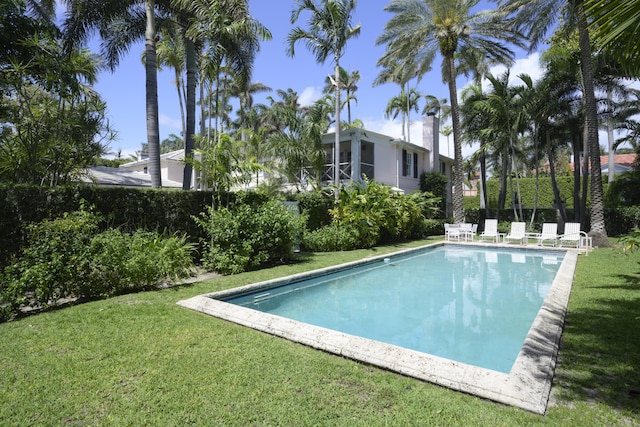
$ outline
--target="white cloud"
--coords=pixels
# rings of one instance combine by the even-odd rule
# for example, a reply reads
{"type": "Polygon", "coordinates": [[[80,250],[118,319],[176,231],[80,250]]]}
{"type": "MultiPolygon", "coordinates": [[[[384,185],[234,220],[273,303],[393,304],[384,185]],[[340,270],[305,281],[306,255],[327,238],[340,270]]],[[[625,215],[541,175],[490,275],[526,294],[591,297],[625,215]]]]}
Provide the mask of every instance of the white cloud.
{"type": "Polygon", "coordinates": [[[303,107],[312,105],[312,104],[323,96],[322,89],[318,87],[308,86],[302,92],[299,96],[298,100],[299,104],[303,107]]]}
{"type": "Polygon", "coordinates": [[[182,124],[180,119],[175,119],[166,115],[162,114],[159,114],[158,120],[160,125],[165,126],[172,129],[182,130],[182,124]]]}
{"type": "MultiPolygon", "coordinates": [[[[541,79],[544,73],[544,69],[540,65],[540,52],[534,52],[525,58],[521,58],[516,60],[509,70],[510,76],[510,85],[518,85],[522,83],[518,77],[521,74],[526,74],[530,76],[534,83],[541,79]]],[[[507,71],[507,67],[503,65],[498,65],[491,67],[489,71],[493,76],[498,77],[507,71]]],[[[490,82],[485,78],[482,83],[483,92],[486,92],[490,90],[490,82]]],[[[458,91],[459,95],[463,92],[464,88],[458,91]]],[[[465,87],[465,88],[473,83],[470,81],[465,87]]]]}

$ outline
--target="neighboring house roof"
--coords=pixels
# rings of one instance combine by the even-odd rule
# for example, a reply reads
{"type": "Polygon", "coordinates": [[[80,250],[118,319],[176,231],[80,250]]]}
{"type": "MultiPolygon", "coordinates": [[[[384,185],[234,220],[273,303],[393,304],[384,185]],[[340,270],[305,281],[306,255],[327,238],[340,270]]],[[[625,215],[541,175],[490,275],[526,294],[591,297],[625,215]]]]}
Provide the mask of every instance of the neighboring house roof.
{"type": "MultiPolygon", "coordinates": [[[[160,162],[164,161],[172,163],[184,163],[184,149],[180,149],[174,151],[163,154],[160,157],[160,162]]],[[[120,165],[120,168],[125,168],[125,169],[139,166],[149,164],[149,158],[145,158],[140,160],[134,161],[120,165]]]]}
{"type": "MultiPolygon", "coordinates": [[[[86,173],[81,179],[82,182],[95,184],[101,186],[111,186],[135,188],[151,188],[151,178],[149,174],[123,169],[122,167],[116,168],[101,166],[93,166],[86,169],[86,173]]],[[[182,188],[182,183],[163,179],[162,184],[163,188],[182,188]]]]}

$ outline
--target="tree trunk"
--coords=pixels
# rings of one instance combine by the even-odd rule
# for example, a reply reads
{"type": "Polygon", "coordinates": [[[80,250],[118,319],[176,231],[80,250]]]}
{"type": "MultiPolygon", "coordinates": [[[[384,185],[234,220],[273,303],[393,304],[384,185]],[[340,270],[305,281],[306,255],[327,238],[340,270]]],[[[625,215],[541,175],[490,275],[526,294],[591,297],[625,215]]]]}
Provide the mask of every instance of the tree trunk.
{"type": "Polygon", "coordinates": [[[555,160],[552,147],[549,147],[547,152],[549,161],[550,173],[555,203],[557,208],[560,213],[561,219],[563,223],[567,223],[567,217],[565,207],[562,201],[559,189],[557,183],[555,171],[555,160]]]}
{"type": "Polygon", "coordinates": [[[576,11],[578,18],[578,27],[581,56],[581,66],[584,82],[586,109],[586,120],[587,138],[590,151],[591,169],[591,207],[590,211],[591,227],[590,232],[595,246],[610,246],[605,228],[603,186],[601,176],[600,151],[598,135],[597,106],[595,96],[590,41],[584,9],[584,2],[580,0],[576,2],[576,11]]]}
{"type": "Polygon", "coordinates": [[[193,150],[195,146],[194,139],[195,130],[196,92],[197,79],[196,78],[196,69],[195,46],[192,40],[185,38],[186,60],[187,100],[185,142],[185,148],[184,157],[185,163],[183,175],[183,190],[188,190],[191,188],[192,174],[193,169],[192,165],[193,155],[193,150]]]}
{"type": "Polygon", "coordinates": [[[336,125],[335,134],[334,165],[334,183],[336,187],[336,201],[339,196],[340,179],[341,177],[340,170],[340,86],[340,70],[338,58],[336,56],[335,75],[335,127],[336,125]]]}
{"type": "Polygon", "coordinates": [[[481,174],[481,195],[480,193],[481,201],[481,208],[484,208],[485,212],[485,218],[489,218],[489,212],[487,196],[486,166],[486,157],[484,151],[484,146],[486,143],[482,140],[480,144],[481,146],[480,164],[481,174]]]}
{"type": "Polygon", "coordinates": [[[582,217],[580,209],[581,208],[580,187],[581,170],[582,166],[582,160],[578,136],[574,134],[573,141],[573,147],[574,165],[573,176],[574,180],[573,187],[573,196],[574,218],[575,221],[581,222],[581,217],[582,217]]]}
{"type": "Polygon", "coordinates": [[[607,119],[607,127],[608,149],[608,182],[610,183],[614,181],[615,177],[615,152],[614,147],[615,141],[614,136],[613,109],[613,97],[612,90],[610,87],[607,91],[607,99],[609,106],[609,115],[607,119]]]}
{"type": "Polygon", "coordinates": [[[454,183],[453,206],[453,215],[455,224],[464,222],[463,183],[463,172],[462,145],[458,104],[457,97],[456,77],[453,53],[446,56],[448,77],[448,83],[451,102],[451,110],[454,145],[454,183]]]}
{"type": "Polygon", "coordinates": [[[163,185],[161,184],[160,161],[160,145],[158,111],[157,78],[155,17],[154,0],[148,0],[145,2],[146,10],[145,54],[146,92],[146,116],[147,138],[149,157],[149,172],[151,179],[151,184],[153,188],[159,188],[163,185]]]}

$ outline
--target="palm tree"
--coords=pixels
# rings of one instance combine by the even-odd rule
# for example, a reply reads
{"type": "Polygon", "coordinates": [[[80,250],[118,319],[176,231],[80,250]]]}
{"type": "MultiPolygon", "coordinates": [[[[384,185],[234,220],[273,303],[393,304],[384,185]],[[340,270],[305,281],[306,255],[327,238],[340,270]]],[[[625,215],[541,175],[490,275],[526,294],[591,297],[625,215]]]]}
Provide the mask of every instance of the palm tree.
{"type": "Polygon", "coordinates": [[[598,46],[616,59],[629,74],[637,76],[640,74],[640,40],[637,36],[637,29],[640,19],[640,1],[636,0],[585,0],[585,11],[590,23],[588,28],[598,46]]]}
{"type": "Polygon", "coordinates": [[[402,86],[400,94],[390,99],[385,110],[385,117],[395,119],[400,113],[402,116],[402,138],[410,143],[410,125],[409,120],[411,110],[412,111],[419,112],[419,107],[418,102],[421,96],[421,95],[414,87],[407,91],[404,90],[404,86],[402,86]],[[405,132],[405,117],[406,121],[406,135],[405,132]]]}
{"type": "MultiPolygon", "coordinates": [[[[253,62],[259,49],[259,40],[271,40],[271,34],[267,28],[251,17],[247,0],[171,0],[171,5],[181,13],[186,24],[187,107],[187,134],[195,134],[195,96],[197,83],[196,76],[196,43],[206,44],[207,57],[211,63],[216,81],[216,111],[221,111],[219,105],[219,77],[224,65],[233,74],[240,86],[244,87],[250,82],[253,62]]],[[[194,143],[191,138],[186,138],[185,158],[190,158],[194,143]]],[[[184,173],[183,186],[191,181],[191,169],[188,161],[184,173]]]]}
{"type": "Polygon", "coordinates": [[[385,10],[395,14],[386,25],[384,32],[375,43],[388,45],[386,52],[379,62],[385,63],[410,61],[416,64],[417,75],[420,76],[430,69],[436,54],[440,53],[445,63],[451,105],[455,161],[453,209],[455,222],[464,222],[463,189],[463,165],[459,111],[456,81],[455,55],[463,46],[468,45],[485,51],[488,57],[504,57],[511,58],[515,55],[501,41],[520,44],[520,36],[515,27],[498,12],[487,12],[473,13],[472,9],[478,4],[478,0],[392,0],[385,10]]]}
{"type": "Polygon", "coordinates": [[[65,0],[67,7],[66,19],[63,25],[66,43],[69,48],[86,42],[92,30],[97,29],[102,40],[101,50],[111,71],[117,67],[120,57],[128,50],[132,43],[144,37],[145,43],[146,106],[147,141],[149,153],[149,169],[152,187],[161,188],[158,110],[156,44],[157,36],[156,17],[164,20],[170,13],[166,0],[132,0],[113,2],[94,0],[65,0]]]}
{"type": "Polygon", "coordinates": [[[356,0],[321,0],[317,2],[313,0],[299,0],[293,10],[291,16],[291,23],[295,24],[303,11],[309,11],[311,15],[308,22],[308,31],[296,26],[287,36],[287,54],[292,57],[295,55],[294,45],[299,41],[303,41],[307,47],[315,56],[318,63],[324,64],[329,55],[333,55],[333,59],[335,63],[335,130],[334,171],[334,184],[339,187],[340,179],[340,111],[341,107],[340,98],[340,60],[344,53],[347,41],[352,38],[360,35],[360,24],[352,26],[351,17],[356,5],[356,0]]]}
{"type": "Polygon", "coordinates": [[[528,33],[528,38],[531,42],[530,50],[534,50],[546,36],[549,29],[560,19],[574,24],[578,31],[580,54],[580,64],[583,83],[586,145],[589,151],[591,208],[590,213],[591,234],[596,246],[609,246],[605,225],[603,187],[601,176],[600,151],[598,136],[598,115],[593,72],[591,43],[585,11],[585,0],[504,0],[501,9],[505,13],[516,18],[522,29],[528,33]]]}
{"type": "MultiPolygon", "coordinates": [[[[360,72],[356,70],[350,73],[340,66],[340,89],[345,91],[346,95],[342,106],[347,105],[347,120],[348,124],[351,124],[351,101],[357,101],[355,94],[358,88],[357,84],[361,79],[360,72]]],[[[335,91],[335,87],[333,83],[334,78],[327,76],[325,80],[325,85],[323,91],[325,93],[330,93],[335,91]]]]}
{"type": "Polygon", "coordinates": [[[174,70],[175,78],[175,83],[178,97],[181,116],[182,132],[184,138],[186,137],[185,120],[185,84],[183,75],[185,66],[185,42],[181,27],[176,24],[173,28],[169,27],[161,31],[161,38],[156,46],[158,67],[166,66],[170,67],[174,70]]]}

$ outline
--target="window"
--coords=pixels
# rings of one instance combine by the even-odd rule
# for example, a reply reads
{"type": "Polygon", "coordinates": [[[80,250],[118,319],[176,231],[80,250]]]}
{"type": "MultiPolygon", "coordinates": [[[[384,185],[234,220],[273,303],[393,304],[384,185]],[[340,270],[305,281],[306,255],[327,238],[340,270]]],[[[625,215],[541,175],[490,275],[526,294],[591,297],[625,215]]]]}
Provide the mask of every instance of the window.
{"type": "Polygon", "coordinates": [[[402,176],[409,177],[418,178],[418,154],[409,152],[403,149],[402,152],[402,176]]]}

